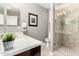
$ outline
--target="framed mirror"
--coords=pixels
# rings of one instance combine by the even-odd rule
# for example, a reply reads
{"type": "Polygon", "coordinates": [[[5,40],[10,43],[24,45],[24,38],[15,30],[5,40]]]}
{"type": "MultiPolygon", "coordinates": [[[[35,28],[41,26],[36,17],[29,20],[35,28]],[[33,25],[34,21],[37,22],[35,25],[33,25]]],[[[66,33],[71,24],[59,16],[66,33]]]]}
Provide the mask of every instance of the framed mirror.
{"type": "Polygon", "coordinates": [[[7,12],[7,26],[19,26],[20,24],[20,11],[19,10],[14,8],[15,9],[8,9],[7,12]]]}
{"type": "Polygon", "coordinates": [[[10,4],[6,4],[8,3],[4,4],[6,3],[0,3],[0,31],[4,33],[7,32],[14,32],[21,31],[21,24],[20,11],[19,9],[15,7],[10,4]],[[19,28],[18,29],[18,27],[19,27],[19,28]]]}
{"type": "Polygon", "coordinates": [[[4,7],[3,9],[0,5],[0,26],[4,25],[4,7]]]}
{"type": "Polygon", "coordinates": [[[19,26],[21,21],[20,18],[20,12],[17,8],[11,7],[9,10],[7,7],[7,12],[6,10],[7,16],[4,14],[4,12],[5,6],[2,6],[0,3],[0,26],[3,26],[5,22],[4,20],[4,16],[6,16],[7,17],[6,22],[7,24],[5,25],[10,26],[19,26]]]}

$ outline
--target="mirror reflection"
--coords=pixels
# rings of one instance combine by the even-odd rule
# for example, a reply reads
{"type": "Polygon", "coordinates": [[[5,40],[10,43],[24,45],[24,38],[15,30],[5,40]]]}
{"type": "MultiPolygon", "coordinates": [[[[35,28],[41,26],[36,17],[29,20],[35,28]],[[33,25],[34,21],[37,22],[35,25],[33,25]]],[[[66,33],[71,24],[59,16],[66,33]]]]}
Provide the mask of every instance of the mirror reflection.
{"type": "Polygon", "coordinates": [[[0,25],[4,25],[4,7],[3,9],[0,5],[0,25]]]}
{"type": "Polygon", "coordinates": [[[13,8],[11,9],[7,9],[7,25],[19,26],[20,24],[19,25],[20,21],[20,13],[18,9],[13,8]]]}
{"type": "MultiPolygon", "coordinates": [[[[3,26],[5,22],[7,26],[8,25],[12,25],[15,26],[13,25],[19,26],[20,24],[19,25],[20,21],[20,12],[17,8],[11,7],[13,6],[8,7],[3,4],[0,4],[0,27],[2,24],[3,26]],[[4,16],[7,17],[6,19],[6,23],[4,20],[4,16]],[[4,12],[8,13],[7,14],[6,16],[4,12]],[[7,9],[6,10],[6,11],[3,10],[7,9]]],[[[7,4],[6,3],[6,5],[7,5],[7,4]]]]}

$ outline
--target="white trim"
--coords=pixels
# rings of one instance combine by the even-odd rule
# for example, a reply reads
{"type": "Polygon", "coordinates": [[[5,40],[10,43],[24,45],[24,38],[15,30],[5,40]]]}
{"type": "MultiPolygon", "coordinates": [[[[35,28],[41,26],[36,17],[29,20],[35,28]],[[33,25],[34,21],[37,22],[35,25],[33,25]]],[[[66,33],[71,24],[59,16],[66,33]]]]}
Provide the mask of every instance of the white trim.
{"type": "Polygon", "coordinates": [[[49,37],[48,37],[50,41],[50,49],[53,50],[53,4],[50,4],[49,15],[49,28],[48,33],[49,31],[49,37]]]}

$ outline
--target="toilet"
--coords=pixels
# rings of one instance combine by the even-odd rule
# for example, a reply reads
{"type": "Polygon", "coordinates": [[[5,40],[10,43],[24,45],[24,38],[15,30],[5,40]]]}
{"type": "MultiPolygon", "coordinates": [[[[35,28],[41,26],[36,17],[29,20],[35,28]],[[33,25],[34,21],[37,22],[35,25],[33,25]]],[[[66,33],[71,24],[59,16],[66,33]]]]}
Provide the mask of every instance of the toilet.
{"type": "Polygon", "coordinates": [[[50,42],[48,38],[45,38],[45,41],[46,47],[49,47],[49,44],[50,42]]]}

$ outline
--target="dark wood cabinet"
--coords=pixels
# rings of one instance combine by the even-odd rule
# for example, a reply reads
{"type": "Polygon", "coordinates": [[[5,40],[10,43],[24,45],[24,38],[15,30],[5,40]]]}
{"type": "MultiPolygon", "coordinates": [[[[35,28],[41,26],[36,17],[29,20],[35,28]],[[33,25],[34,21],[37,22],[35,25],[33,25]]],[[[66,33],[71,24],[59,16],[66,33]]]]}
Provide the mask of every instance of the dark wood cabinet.
{"type": "Polygon", "coordinates": [[[29,50],[28,50],[14,56],[41,56],[41,46],[39,46],[34,48],[33,48],[29,50]]]}

